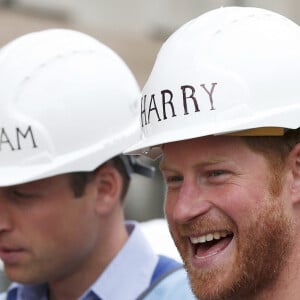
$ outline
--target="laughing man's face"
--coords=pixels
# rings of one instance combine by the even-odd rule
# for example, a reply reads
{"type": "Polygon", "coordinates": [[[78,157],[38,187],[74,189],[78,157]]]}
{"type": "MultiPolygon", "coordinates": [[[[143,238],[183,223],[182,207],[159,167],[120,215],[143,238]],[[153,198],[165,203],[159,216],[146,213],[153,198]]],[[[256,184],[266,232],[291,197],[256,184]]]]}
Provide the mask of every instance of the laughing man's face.
{"type": "Polygon", "coordinates": [[[201,138],[166,144],[163,148],[163,158],[161,164],[161,168],[167,187],[165,210],[172,235],[187,268],[194,294],[202,300],[211,299],[244,299],[248,296],[258,292],[275,281],[291,246],[292,236],[292,221],[287,209],[288,203],[285,191],[280,190],[279,194],[275,195],[270,192],[272,182],[269,165],[263,156],[249,149],[239,137],[218,136],[201,138]]]}

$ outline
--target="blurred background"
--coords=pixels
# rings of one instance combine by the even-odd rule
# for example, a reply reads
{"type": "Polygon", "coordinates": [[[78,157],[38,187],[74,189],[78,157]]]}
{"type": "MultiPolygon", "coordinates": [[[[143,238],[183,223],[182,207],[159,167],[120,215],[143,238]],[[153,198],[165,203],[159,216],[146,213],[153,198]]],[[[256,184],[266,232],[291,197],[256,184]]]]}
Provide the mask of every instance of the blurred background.
{"type": "MultiPolygon", "coordinates": [[[[0,47],[15,38],[26,33],[51,28],[66,28],[78,30],[91,35],[108,45],[121,56],[133,71],[141,87],[143,86],[150,72],[159,48],[169,35],[180,26],[191,19],[209,10],[223,6],[253,6],[270,9],[287,17],[300,24],[300,1],[296,0],[230,0],[226,1],[210,0],[186,0],[182,1],[176,0],[108,0],[19,0],[0,0],[0,47]]],[[[126,218],[142,221],[163,217],[163,207],[164,189],[159,171],[152,180],[135,175],[127,197],[126,206],[126,218]]],[[[7,283],[1,270],[1,260],[0,262],[0,291],[6,287],[7,283]]],[[[149,162],[155,166],[158,162],[149,162]]]]}

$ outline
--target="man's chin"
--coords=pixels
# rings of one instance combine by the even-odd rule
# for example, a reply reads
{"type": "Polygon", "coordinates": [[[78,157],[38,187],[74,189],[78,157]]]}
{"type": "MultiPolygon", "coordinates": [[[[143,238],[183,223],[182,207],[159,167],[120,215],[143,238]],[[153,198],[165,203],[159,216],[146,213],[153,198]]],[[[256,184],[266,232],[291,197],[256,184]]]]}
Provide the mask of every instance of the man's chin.
{"type": "Polygon", "coordinates": [[[234,277],[231,271],[229,270],[226,271],[221,269],[216,269],[202,272],[198,272],[190,267],[186,267],[188,272],[191,286],[193,292],[197,297],[198,299],[205,300],[219,300],[232,299],[232,290],[231,288],[234,284],[234,277]]]}

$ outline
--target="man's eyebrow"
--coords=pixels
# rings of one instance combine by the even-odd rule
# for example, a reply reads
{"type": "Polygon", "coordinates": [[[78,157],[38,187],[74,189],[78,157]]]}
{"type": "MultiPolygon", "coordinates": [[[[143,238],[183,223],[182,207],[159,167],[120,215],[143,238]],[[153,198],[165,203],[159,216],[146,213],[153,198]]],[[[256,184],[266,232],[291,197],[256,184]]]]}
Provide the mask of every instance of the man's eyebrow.
{"type": "Polygon", "coordinates": [[[164,159],[161,159],[160,164],[159,162],[159,166],[160,170],[167,171],[172,171],[176,172],[177,170],[176,166],[175,166],[171,163],[166,162],[164,159]]]}
{"type": "MultiPolygon", "coordinates": [[[[225,158],[227,157],[213,157],[209,159],[202,162],[197,163],[192,167],[194,168],[203,167],[213,165],[220,163],[222,163],[226,161],[228,161],[229,160],[225,158]]],[[[170,163],[170,165],[162,159],[159,165],[160,170],[163,170],[176,171],[176,167],[173,167],[170,163]]]]}
{"type": "Polygon", "coordinates": [[[167,163],[162,159],[159,164],[159,169],[162,170],[169,170],[170,169],[167,163]]]}

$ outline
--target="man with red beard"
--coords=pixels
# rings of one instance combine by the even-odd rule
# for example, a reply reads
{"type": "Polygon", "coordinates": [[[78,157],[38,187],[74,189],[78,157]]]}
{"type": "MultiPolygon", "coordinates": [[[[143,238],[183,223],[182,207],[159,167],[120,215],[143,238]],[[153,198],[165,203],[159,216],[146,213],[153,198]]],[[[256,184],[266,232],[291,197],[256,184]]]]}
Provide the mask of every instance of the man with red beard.
{"type": "Polygon", "coordinates": [[[165,212],[173,238],[186,266],[194,294],[201,300],[289,299],[300,300],[300,116],[300,27],[282,16],[266,10],[255,8],[227,7],[209,12],[185,24],[166,41],[159,53],[151,74],[143,90],[140,115],[145,138],[130,149],[131,153],[139,153],[153,158],[162,153],[161,168],[166,184],[165,212]]]}

